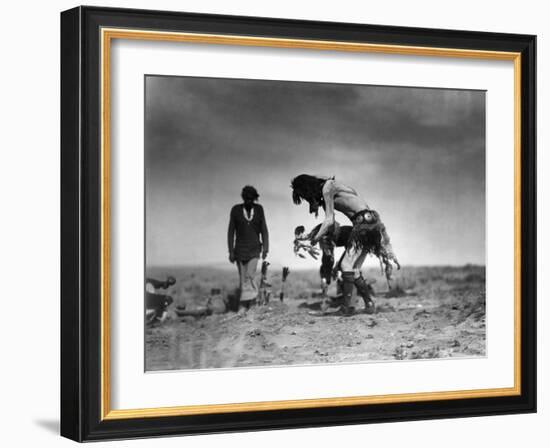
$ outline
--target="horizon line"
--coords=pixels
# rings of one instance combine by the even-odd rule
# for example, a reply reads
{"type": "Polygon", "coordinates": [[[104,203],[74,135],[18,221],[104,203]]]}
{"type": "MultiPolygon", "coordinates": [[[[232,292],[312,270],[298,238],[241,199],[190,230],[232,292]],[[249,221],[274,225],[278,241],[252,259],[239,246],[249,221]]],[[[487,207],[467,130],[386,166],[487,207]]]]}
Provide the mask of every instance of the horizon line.
{"type": "MultiPolygon", "coordinates": [[[[226,266],[221,266],[221,262],[218,263],[214,262],[212,263],[204,263],[195,265],[183,264],[158,264],[145,266],[145,269],[152,268],[187,268],[191,269],[195,268],[206,268],[229,269],[235,265],[229,264],[226,266]]],[[[450,267],[454,268],[465,267],[486,267],[486,263],[477,263],[468,262],[464,263],[454,264],[449,263],[433,264],[411,264],[401,265],[401,270],[408,267],[419,268],[428,267],[450,267]]],[[[294,268],[294,270],[315,270],[319,267],[305,267],[303,268],[294,268]]],[[[378,269],[378,267],[372,266],[364,267],[364,269],[378,269]]],[[[286,266],[284,264],[276,263],[269,263],[272,265],[286,266]]]]}

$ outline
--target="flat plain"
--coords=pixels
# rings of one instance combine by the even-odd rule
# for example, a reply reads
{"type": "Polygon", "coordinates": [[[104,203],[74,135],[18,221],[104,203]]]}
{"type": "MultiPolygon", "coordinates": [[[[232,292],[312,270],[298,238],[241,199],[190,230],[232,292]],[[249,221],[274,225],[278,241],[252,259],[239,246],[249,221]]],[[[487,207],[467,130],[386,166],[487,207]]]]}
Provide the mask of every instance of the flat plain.
{"type": "MultiPolygon", "coordinates": [[[[395,273],[391,291],[377,269],[364,271],[365,277],[377,280],[374,286],[377,311],[373,315],[362,312],[362,299],[355,298],[357,312],[349,317],[341,314],[336,304],[325,315],[320,315],[319,276],[316,271],[292,271],[287,279],[284,299],[280,302],[281,272],[272,270],[270,277],[272,295],[268,304],[255,306],[238,312],[226,311],[224,299],[234,292],[238,278],[232,270],[182,267],[149,269],[147,275],[160,279],[172,274],[178,282],[167,292],[175,299],[169,310],[169,318],[165,323],[145,328],[146,370],[202,369],[314,364],[467,357],[481,357],[486,355],[485,267],[474,265],[461,266],[405,267],[395,273]],[[204,310],[208,303],[211,314],[200,316],[177,316],[177,307],[193,311],[204,310]]],[[[328,295],[336,296],[336,286],[332,284],[328,295]]]]}

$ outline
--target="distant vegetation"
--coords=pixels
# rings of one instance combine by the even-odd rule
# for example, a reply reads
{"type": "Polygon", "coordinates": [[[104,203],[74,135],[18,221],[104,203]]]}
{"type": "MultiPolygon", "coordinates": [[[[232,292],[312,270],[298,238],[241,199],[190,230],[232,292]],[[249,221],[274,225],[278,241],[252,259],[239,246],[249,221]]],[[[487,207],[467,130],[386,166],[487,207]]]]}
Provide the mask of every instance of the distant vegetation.
{"type": "MultiPolygon", "coordinates": [[[[207,299],[212,289],[219,288],[224,296],[234,292],[238,285],[237,270],[200,267],[193,268],[185,267],[160,267],[148,269],[147,275],[156,278],[162,279],[169,275],[175,276],[177,282],[170,292],[173,296],[176,305],[199,304],[207,299]]],[[[463,266],[448,266],[404,267],[399,271],[395,271],[392,283],[392,289],[399,291],[410,291],[420,288],[425,292],[430,292],[435,295],[452,288],[454,289],[461,284],[485,283],[485,267],[477,265],[465,265],[463,266]]],[[[311,296],[311,292],[319,289],[320,283],[318,271],[314,270],[291,271],[287,280],[286,297],[293,299],[306,299],[311,296]]],[[[363,275],[367,278],[377,279],[373,287],[377,293],[389,291],[384,277],[378,269],[372,268],[364,271],[363,275]]],[[[270,270],[268,275],[274,295],[278,293],[281,287],[281,270],[270,270]]],[[[330,287],[335,288],[334,282],[330,287]]]]}

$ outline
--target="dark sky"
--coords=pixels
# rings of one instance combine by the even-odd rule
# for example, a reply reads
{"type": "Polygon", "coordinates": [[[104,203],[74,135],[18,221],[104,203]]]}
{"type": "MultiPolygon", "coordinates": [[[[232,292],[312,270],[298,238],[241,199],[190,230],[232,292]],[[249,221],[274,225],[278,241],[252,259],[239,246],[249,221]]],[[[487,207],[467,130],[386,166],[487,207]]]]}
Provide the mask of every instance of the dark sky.
{"type": "MultiPolygon", "coordinates": [[[[305,205],[295,206],[291,201],[290,179],[300,173],[332,175],[356,189],[381,216],[387,228],[395,250],[403,264],[442,264],[485,263],[485,92],[458,90],[292,82],[148,76],[146,80],[146,245],[148,265],[224,263],[227,258],[226,233],[230,207],[240,201],[240,190],[247,183],[258,189],[265,210],[271,237],[271,262],[298,267],[313,267],[315,263],[295,258],[292,252],[292,236],[295,225],[313,226],[316,222],[305,205]]],[[[349,224],[344,215],[336,215],[339,222],[349,224]]]]}

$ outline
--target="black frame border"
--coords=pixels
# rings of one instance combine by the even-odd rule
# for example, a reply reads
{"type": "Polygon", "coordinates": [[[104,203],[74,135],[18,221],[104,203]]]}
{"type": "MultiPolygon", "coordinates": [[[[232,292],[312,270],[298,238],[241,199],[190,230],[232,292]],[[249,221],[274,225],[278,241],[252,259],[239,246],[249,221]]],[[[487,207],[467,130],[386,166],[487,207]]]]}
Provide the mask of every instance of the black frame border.
{"type": "Polygon", "coordinates": [[[526,35],[323,22],[95,7],[78,7],[61,13],[61,354],[61,435],[77,441],[81,441],[306,427],[536,412],[536,163],[536,36],[526,35]],[[521,53],[521,379],[521,395],[514,396],[284,410],[113,420],[101,420],[101,247],[100,120],[101,86],[100,31],[102,27],[300,39],[305,39],[512,52],[521,53]]]}

